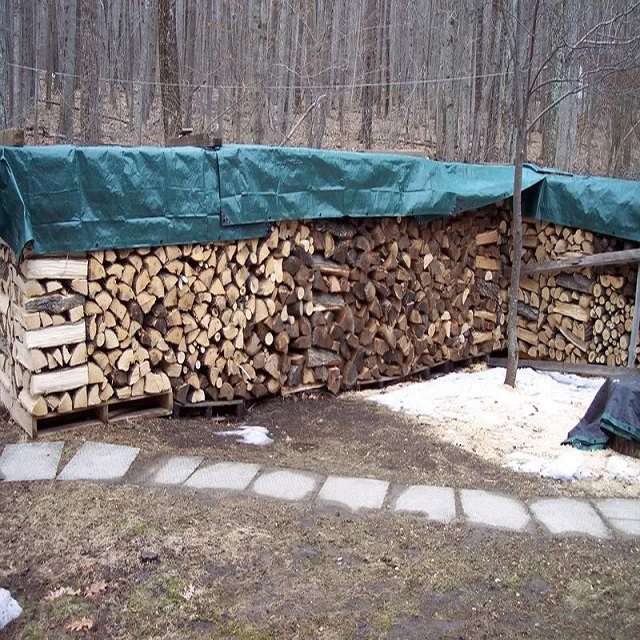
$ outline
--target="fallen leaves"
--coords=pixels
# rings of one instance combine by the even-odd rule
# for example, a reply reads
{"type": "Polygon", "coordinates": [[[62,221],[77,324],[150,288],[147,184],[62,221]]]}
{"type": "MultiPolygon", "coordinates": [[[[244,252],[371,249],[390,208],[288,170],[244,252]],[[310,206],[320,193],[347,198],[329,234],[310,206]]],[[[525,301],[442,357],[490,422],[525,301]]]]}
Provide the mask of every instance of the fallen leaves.
{"type": "MultiPolygon", "coordinates": [[[[47,602],[53,602],[65,596],[81,596],[83,594],[81,589],[74,589],[70,587],[63,586],[56,589],[50,590],[43,600],[47,602]]],[[[106,591],[108,587],[108,582],[104,580],[100,580],[94,582],[87,586],[84,592],[84,596],[90,598],[98,595],[106,591]]]]}
{"type": "Polygon", "coordinates": [[[100,580],[94,582],[86,588],[85,593],[85,597],[92,597],[97,595],[107,590],[108,583],[104,580],[100,580]]]}
{"type": "Polygon", "coordinates": [[[48,594],[42,599],[48,602],[52,602],[62,597],[67,596],[79,596],[81,593],[81,589],[75,590],[69,587],[61,587],[57,589],[50,590],[48,594]]]}
{"type": "Polygon", "coordinates": [[[88,617],[84,617],[75,620],[66,626],[67,629],[74,632],[87,631],[92,629],[94,625],[93,619],[88,617]]]}

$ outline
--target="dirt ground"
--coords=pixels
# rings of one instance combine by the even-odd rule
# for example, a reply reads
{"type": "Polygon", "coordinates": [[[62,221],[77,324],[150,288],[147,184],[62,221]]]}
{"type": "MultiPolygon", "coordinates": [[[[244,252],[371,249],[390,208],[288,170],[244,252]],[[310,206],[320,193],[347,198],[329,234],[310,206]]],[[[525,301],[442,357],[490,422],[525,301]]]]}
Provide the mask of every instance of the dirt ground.
{"type": "MultiPolygon", "coordinates": [[[[515,535],[454,524],[442,527],[418,517],[376,513],[355,516],[341,509],[190,492],[108,484],[43,482],[0,484],[0,586],[8,588],[24,608],[23,616],[5,631],[6,638],[415,638],[597,638],[635,638],[640,636],[640,541],[620,538],[607,541],[550,538],[539,533],[515,535]],[[158,561],[141,562],[140,550],[157,552],[158,561]],[[84,622],[91,630],[73,631],[84,622]]],[[[251,448],[215,434],[231,425],[204,419],[137,421],[105,427],[41,434],[43,440],[65,439],[65,460],[87,439],[139,445],[145,455],[198,453],[210,459],[256,461],[266,465],[382,478],[409,483],[427,483],[508,491],[525,498],[536,495],[586,495],[589,487],[529,477],[482,461],[471,454],[421,433],[410,433],[412,421],[350,395],[336,399],[320,393],[312,397],[269,400],[253,407],[243,422],[269,427],[275,443],[265,448],[251,448]]],[[[0,442],[15,442],[22,437],[17,427],[0,426],[0,442]]]]}
{"type": "MultiPolygon", "coordinates": [[[[347,475],[373,477],[409,484],[431,484],[512,492],[522,498],[537,496],[580,496],[635,497],[640,495],[640,483],[619,481],[602,488],[587,480],[566,483],[515,472],[484,460],[480,457],[436,437],[434,429],[432,435],[422,419],[419,424],[414,419],[364,400],[361,394],[349,393],[337,398],[324,392],[258,402],[252,406],[244,418],[218,422],[203,418],[136,420],[110,425],[40,433],[39,440],[66,440],[63,462],[70,458],[84,441],[94,440],[139,446],[146,457],[162,454],[202,455],[209,459],[255,462],[265,465],[347,475]],[[233,438],[219,436],[216,432],[231,429],[238,424],[252,424],[267,427],[275,443],[266,447],[252,447],[235,442],[233,438]]],[[[18,427],[5,421],[0,427],[0,445],[26,438],[18,427]]]]}

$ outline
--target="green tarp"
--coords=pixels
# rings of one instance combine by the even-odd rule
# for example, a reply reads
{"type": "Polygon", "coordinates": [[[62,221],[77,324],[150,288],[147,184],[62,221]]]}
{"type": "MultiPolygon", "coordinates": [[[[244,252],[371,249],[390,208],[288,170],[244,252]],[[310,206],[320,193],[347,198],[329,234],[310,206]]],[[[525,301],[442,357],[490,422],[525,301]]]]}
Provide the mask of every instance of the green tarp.
{"type": "MultiPolygon", "coordinates": [[[[230,145],[219,149],[220,186],[223,224],[246,224],[250,222],[319,218],[406,216],[445,217],[480,208],[513,196],[513,166],[483,165],[437,162],[424,158],[400,155],[311,150],[307,149],[230,145]]],[[[528,188],[543,180],[543,176],[526,167],[523,179],[524,188],[528,188]]]]}
{"type": "Polygon", "coordinates": [[[562,174],[558,172],[549,172],[539,169],[539,173],[544,176],[544,180],[524,200],[525,213],[530,217],[634,241],[640,242],[640,181],[562,174]]]}
{"type": "MultiPolygon", "coordinates": [[[[513,167],[439,162],[412,156],[237,145],[224,146],[220,149],[91,147],[56,146],[42,147],[0,147],[0,235],[18,254],[29,244],[37,254],[228,240],[265,235],[270,222],[294,219],[397,216],[448,217],[510,198],[513,192],[513,167]]],[[[625,238],[640,241],[640,182],[572,176],[527,165],[523,173],[524,215],[625,238]]]]}
{"type": "Polygon", "coordinates": [[[36,253],[51,253],[109,248],[131,248],[150,245],[183,244],[258,236],[268,231],[265,224],[223,229],[220,220],[218,164],[215,151],[186,147],[168,149],[150,148],[45,146],[41,147],[5,147],[0,149],[0,235],[19,254],[28,242],[36,253]]]}

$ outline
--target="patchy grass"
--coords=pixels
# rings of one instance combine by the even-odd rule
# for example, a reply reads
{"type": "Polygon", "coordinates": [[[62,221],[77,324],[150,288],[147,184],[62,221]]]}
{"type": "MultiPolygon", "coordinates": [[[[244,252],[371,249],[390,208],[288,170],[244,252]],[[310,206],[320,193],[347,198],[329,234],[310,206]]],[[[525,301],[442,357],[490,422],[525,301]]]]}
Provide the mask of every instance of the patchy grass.
{"type": "Polygon", "coordinates": [[[419,518],[381,513],[355,516],[334,507],[328,509],[229,496],[212,499],[196,493],[85,483],[34,483],[30,485],[0,485],[0,510],[4,516],[0,537],[0,584],[10,589],[24,608],[24,615],[7,630],[9,638],[236,638],[257,639],[298,638],[597,637],[632,638],[640,636],[639,541],[627,540],[551,539],[539,534],[516,535],[455,525],[437,526],[419,518]],[[91,632],[72,632],[67,628],[75,620],[87,617],[95,623],[91,632]],[[142,563],[138,555],[143,548],[158,552],[160,562],[142,563]],[[50,600],[47,595],[63,586],[82,592],[50,600]],[[89,597],[87,590],[101,580],[107,588],[89,597]]]}
{"type": "MultiPolygon", "coordinates": [[[[441,527],[417,517],[379,513],[355,516],[339,508],[283,503],[254,498],[110,484],[40,482],[0,484],[0,586],[9,588],[25,610],[23,616],[6,631],[7,638],[58,639],[85,637],[129,639],[148,638],[332,639],[355,638],[640,638],[640,541],[628,539],[602,541],[497,532],[453,524],[441,527]],[[160,562],[141,563],[140,550],[157,551],[160,562]],[[94,625],[90,631],[72,631],[70,625],[87,618],[94,625]]],[[[349,396],[336,399],[321,395],[256,404],[247,420],[270,428],[275,444],[263,449],[245,447],[215,434],[229,425],[200,419],[143,421],[40,435],[43,440],[66,440],[63,464],[86,439],[137,445],[146,459],[162,454],[199,454],[211,460],[244,460],[274,466],[388,479],[398,482],[435,484],[509,491],[523,498],[544,495],[590,495],[589,484],[564,484],[512,473],[429,436],[428,429],[412,430],[412,421],[349,396]]],[[[0,429],[0,442],[15,442],[22,436],[15,425],[0,429]]],[[[614,495],[638,495],[639,487],[621,484],[614,495]]]]}

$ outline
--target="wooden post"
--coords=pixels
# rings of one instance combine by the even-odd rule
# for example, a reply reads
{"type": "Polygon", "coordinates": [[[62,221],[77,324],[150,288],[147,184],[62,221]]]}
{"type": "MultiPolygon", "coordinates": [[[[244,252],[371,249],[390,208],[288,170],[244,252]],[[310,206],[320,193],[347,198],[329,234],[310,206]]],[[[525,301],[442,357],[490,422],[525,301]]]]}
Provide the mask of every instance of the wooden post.
{"type": "Polygon", "coordinates": [[[636,284],[634,305],[633,322],[629,346],[627,367],[630,368],[634,367],[636,356],[636,350],[638,338],[638,326],[640,310],[639,299],[640,301],[640,263],[638,263],[638,269],[636,277],[636,284]]]}
{"type": "Polygon", "coordinates": [[[224,96],[223,89],[218,88],[217,113],[217,129],[216,133],[221,145],[223,140],[224,114],[224,96]]]}
{"type": "Polygon", "coordinates": [[[521,276],[525,276],[553,271],[562,271],[573,270],[588,267],[593,267],[609,265],[625,264],[640,259],[640,249],[631,249],[590,255],[573,258],[563,259],[527,265],[523,265],[521,272],[521,276]]]}

